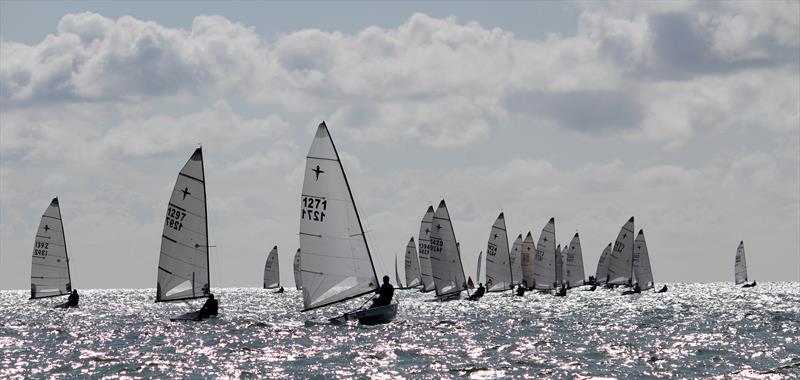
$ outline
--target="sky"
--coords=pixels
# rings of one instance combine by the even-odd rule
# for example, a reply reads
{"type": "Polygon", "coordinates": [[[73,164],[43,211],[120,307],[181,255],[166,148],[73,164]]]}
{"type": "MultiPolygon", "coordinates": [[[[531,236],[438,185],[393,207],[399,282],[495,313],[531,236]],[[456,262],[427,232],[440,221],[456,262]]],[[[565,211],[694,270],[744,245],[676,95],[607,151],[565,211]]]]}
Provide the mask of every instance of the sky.
{"type": "Polygon", "coordinates": [[[740,240],[745,242],[750,278],[759,281],[799,281],[800,272],[800,1],[735,2],[685,1],[629,2],[70,2],[2,1],[0,5],[0,289],[28,289],[33,239],[42,213],[55,195],[59,197],[75,288],[154,288],[166,205],[178,171],[200,142],[204,150],[208,203],[212,287],[261,286],[265,258],[274,244],[279,248],[282,283],[293,284],[292,257],[298,246],[300,195],[306,154],[318,124],[325,119],[343,161],[379,275],[393,273],[394,254],[402,255],[408,238],[416,235],[426,208],[446,198],[467,275],[474,276],[478,252],[485,249],[493,221],[504,211],[510,240],[531,230],[536,237],[550,218],[555,216],[557,241],[565,243],[579,231],[587,276],[594,272],[599,255],[631,215],[645,232],[656,282],[733,282],[734,255],[740,240]]]}

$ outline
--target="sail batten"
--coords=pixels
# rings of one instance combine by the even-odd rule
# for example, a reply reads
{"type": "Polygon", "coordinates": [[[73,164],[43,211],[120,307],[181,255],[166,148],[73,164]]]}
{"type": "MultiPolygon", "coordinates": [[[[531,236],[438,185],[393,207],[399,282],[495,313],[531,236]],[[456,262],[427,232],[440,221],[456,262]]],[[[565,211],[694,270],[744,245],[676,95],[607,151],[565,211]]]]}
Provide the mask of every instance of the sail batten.
{"type": "Polygon", "coordinates": [[[487,244],[486,265],[486,289],[490,292],[503,291],[513,288],[513,280],[511,256],[509,250],[504,214],[500,213],[491,229],[487,244]]]}
{"type": "Polygon", "coordinates": [[[58,198],[53,198],[48,207],[42,215],[35,239],[32,255],[31,268],[31,292],[30,299],[46,298],[70,294],[72,289],[69,263],[63,226],[58,198]]]}
{"type": "Polygon", "coordinates": [[[300,247],[302,258],[300,264],[304,306],[305,311],[337,303],[375,291],[379,285],[363,228],[343,166],[327,127],[323,121],[318,128],[308,153],[301,198],[300,247]]]}
{"type": "Polygon", "coordinates": [[[268,255],[267,259],[265,263],[264,275],[263,288],[266,289],[278,288],[280,284],[279,258],[277,246],[274,246],[268,255]]]}
{"type": "Polygon", "coordinates": [[[178,174],[167,207],[165,223],[163,228],[158,270],[156,302],[184,300],[205,297],[210,294],[210,277],[209,268],[207,210],[202,148],[197,148],[178,174]]]}

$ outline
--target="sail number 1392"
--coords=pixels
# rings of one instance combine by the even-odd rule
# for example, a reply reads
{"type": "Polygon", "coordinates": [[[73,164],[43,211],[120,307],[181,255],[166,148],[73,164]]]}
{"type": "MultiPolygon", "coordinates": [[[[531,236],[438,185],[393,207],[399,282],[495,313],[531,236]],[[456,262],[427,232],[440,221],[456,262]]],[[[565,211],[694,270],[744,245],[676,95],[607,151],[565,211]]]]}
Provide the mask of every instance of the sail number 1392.
{"type": "Polygon", "coordinates": [[[326,215],[325,212],[327,209],[327,200],[322,198],[304,196],[302,199],[301,219],[305,219],[313,221],[323,222],[326,215]]]}

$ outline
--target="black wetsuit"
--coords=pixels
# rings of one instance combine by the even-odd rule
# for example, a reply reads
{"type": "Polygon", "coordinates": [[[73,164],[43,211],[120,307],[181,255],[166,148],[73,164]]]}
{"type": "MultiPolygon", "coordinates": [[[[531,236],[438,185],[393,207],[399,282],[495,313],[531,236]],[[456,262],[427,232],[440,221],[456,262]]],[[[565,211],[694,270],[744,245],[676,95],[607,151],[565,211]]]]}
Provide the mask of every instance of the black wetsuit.
{"type": "Polygon", "coordinates": [[[197,317],[201,318],[207,318],[210,316],[218,316],[218,301],[215,299],[209,298],[204,304],[200,310],[200,315],[197,317]]]}
{"type": "Polygon", "coordinates": [[[479,286],[477,290],[468,298],[471,300],[476,300],[480,298],[485,294],[485,289],[487,289],[483,286],[479,286]]]}
{"type": "Polygon", "coordinates": [[[70,307],[74,307],[78,306],[79,300],[79,295],[76,293],[71,293],[68,298],[67,306],[70,307]]]}
{"type": "Polygon", "coordinates": [[[524,294],[526,290],[522,285],[519,285],[516,290],[516,295],[519,296],[524,296],[524,294]]]}
{"type": "Polygon", "coordinates": [[[375,299],[370,307],[371,308],[382,306],[389,305],[393,297],[394,291],[394,287],[388,283],[384,283],[378,290],[377,292],[379,296],[375,299]]]}

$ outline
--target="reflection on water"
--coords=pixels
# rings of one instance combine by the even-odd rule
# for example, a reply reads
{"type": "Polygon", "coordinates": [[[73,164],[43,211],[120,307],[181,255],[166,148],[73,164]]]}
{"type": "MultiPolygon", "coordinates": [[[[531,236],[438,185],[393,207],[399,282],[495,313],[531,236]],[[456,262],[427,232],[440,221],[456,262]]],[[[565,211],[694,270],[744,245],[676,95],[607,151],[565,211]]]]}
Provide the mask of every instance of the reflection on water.
{"type": "Polygon", "coordinates": [[[456,301],[444,303],[426,302],[432,295],[408,291],[397,291],[401,306],[396,322],[381,326],[330,326],[304,322],[321,317],[334,315],[359,305],[363,301],[301,314],[302,297],[296,290],[276,295],[269,290],[240,288],[214,290],[221,302],[221,318],[197,323],[168,321],[168,317],[199,308],[200,304],[154,304],[154,290],[83,290],[80,309],[67,310],[51,309],[60,299],[29,300],[27,291],[0,291],[0,378],[133,376],[138,377],[244,377],[285,378],[308,377],[337,378],[441,378],[576,377],[697,377],[800,378],[800,283],[760,283],[756,288],[743,289],[721,284],[671,284],[669,293],[620,296],[618,291],[571,291],[567,298],[528,293],[523,299],[490,292],[479,302],[456,301]]]}

